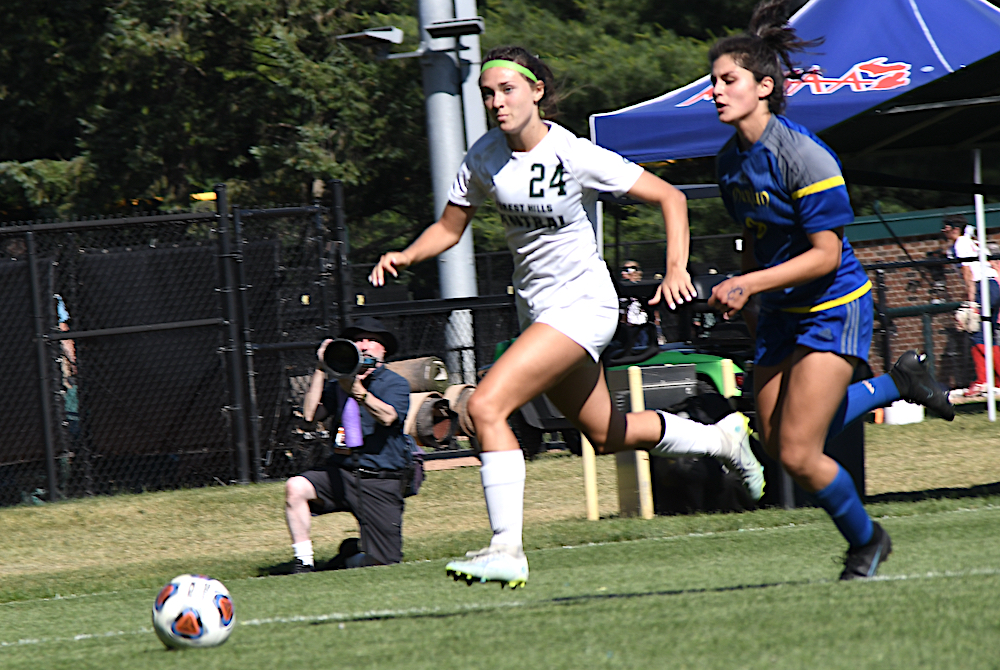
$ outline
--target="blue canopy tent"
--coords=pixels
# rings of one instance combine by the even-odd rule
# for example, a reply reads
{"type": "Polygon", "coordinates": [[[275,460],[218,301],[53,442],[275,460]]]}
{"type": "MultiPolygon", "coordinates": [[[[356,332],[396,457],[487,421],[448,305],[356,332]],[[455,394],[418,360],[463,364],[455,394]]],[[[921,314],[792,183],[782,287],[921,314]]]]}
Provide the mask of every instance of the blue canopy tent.
{"type": "MultiPolygon", "coordinates": [[[[801,67],[808,72],[800,81],[788,81],[786,116],[818,133],[1000,51],[1000,10],[982,0],[811,0],[789,20],[803,39],[825,38],[814,54],[799,54],[801,67]]],[[[639,163],[713,156],[734,132],[716,119],[708,75],[688,85],[651,100],[619,110],[590,117],[591,140],[639,163]]]]}

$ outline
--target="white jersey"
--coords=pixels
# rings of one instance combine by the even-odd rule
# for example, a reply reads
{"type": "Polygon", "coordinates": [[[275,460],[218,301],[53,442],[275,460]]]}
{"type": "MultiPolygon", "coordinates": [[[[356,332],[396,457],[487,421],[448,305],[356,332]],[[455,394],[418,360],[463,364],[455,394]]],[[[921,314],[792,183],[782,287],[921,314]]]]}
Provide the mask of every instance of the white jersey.
{"type": "MultiPolygon", "coordinates": [[[[968,235],[962,235],[955,242],[953,248],[954,257],[959,258],[975,258],[975,261],[962,263],[962,265],[969,268],[972,274],[972,280],[978,284],[981,280],[983,269],[978,259],[979,255],[979,244],[968,235]]],[[[997,278],[997,273],[987,260],[985,264],[985,273],[987,278],[997,278]]]]}
{"type": "Polygon", "coordinates": [[[644,169],[617,154],[576,136],[556,123],[547,122],[548,134],[528,152],[512,152],[501,129],[494,128],[478,140],[468,152],[449,194],[449,201],[460,206],[480,206],[489,196],[494,199],[505,228],[507,244],[514,258],[513,284],[522,316],[533,322],[546,310],[565,308],[579,300],[595,300],[617,308],[617,295],[606,266],[598,254],[593,223],[588,216],[600,191],[623,194],[636,183],[644,169]]]}

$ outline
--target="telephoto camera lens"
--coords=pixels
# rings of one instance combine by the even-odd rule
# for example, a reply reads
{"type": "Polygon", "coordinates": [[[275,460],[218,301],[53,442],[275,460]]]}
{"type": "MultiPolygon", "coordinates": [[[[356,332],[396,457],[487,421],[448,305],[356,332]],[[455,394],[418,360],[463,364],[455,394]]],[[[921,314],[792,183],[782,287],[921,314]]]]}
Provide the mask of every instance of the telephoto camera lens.
{"type": "Polygon", "coordinates": [[[361,358],[358,350],[352,341],[344,339],[335,339],[329,344],[324,352],[323,359],[326,365],[335,376],[355,376],[361,368],[361,358]]]}

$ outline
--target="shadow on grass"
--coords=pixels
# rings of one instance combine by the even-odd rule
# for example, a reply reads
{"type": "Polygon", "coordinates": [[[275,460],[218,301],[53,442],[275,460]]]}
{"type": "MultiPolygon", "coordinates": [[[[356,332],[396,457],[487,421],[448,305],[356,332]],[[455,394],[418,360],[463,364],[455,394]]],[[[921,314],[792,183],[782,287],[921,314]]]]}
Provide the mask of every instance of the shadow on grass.
{"type": "Polygon", "coordinates": [[[325,625],[335,623],[367,621],[380,621],[398,619],[444,619],[514,607],[535,609],[555,605],[570,605],[580,603],[636,599],[655,597],[670,597],[760,590],[792,586],[804,586],[827,582],[827,580],[791,580],[787,581],[714,587],[660,590],[630,593],[588,594],[553,598],[527,602],[503,602],[460,607],[451,611],[427,610],[420,608],[405,610],[366,612],[350,615],[325,616],[318,620],[307,622],[311,625],[325,625]]]}
{"type": "MultiPolygon", "coordinates": [[[[315,572],[344,569],[346,559],[360,552],[359,542],[358,538],[347,538],[341,543],[337,555],[325,562],[320,561],[316,562],[315,572]]],[[[294,559],[286,562],[264,566],[258,568],[258,576],[275,576],[292,574],[295,563],[294,559]]]]}
{"type": "Polygon", "coordinates": [[[995,483],[979,485],[966,488],[943,488],[909,492],[894,492],[865,496],[865,503],[894,502],[914,502],[923,500],[972,498],[996,495],[1000,495],[1000,481],[995,483]]]}

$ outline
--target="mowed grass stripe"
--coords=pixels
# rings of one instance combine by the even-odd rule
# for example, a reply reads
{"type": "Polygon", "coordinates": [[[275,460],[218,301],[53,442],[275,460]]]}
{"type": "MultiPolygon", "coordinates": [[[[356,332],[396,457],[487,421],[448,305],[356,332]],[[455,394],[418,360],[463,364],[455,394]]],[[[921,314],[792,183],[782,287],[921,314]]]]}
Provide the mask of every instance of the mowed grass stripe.
{"type": "MultiPolygon", "coordinates": [[[[947,659],[961,650],[964,667],[990,667],[966,648],[972,631],[988,636],[993,608],[983,596],[1000,586],[996,541],[986,537],[995,524],[990,508],[978,513],[904,515],[885,521],[899,547],[880,582],[837,584],[835,557],[843,549],[830,523],[765,528],[763,533],[734,531],[689,535],[664,545],[661,538],[530,552],[533,574],[527,590],[512,592],[494,585],[469,587],[443,578],[443,561],[416,562],[393,567],[300,576],[230,581],[239,621],[268,621],[267,625],[242,625],[224,647],[196,656],[209,667],[284,668],[287,655],[313,667],[335,652],[341,667],[398,667],[403,658],[408,667],[572,667],[576,664],[624,664],[629,667],[656,667],[666,653],[683,661],[670,667],[789,667],[808,662],[824,667],[866,667],[865,649],[887,667],[900,667],[877,651],[881,643],[912,665],[927,659],[947,659]],[[507,649],[495,664],[469,650],[484,646],[507,649]],[[898,572],[905,554],[918,570],[898,572]],[[852,641],[849,650],[834,653],[843,636],[852,641]],[[824,654],[803,648],[802,640],[811,639],[824,654]],[[970,535],[985,540],[960,547],[970,535]],[[935,631],[933,646],[921,626],[935,631]]],[[[75,639],[55,635],[44,642],[0,649],[3,667],[133,667],[173,667],[172,655],[164,653],[152,633],[144,635],[155,590],[138,590],[95,597],[17,603],[0,617],[3,640],[44,639],[37,631],[69,630],[94,637],[75,639]]]]}
{"type": "MultiPolygon", "coordinates": [[[[792,582],[754,583],[718,587],[609,593],[606,588],[597,588],[598,593],[540,599],[533,601],[513,600],[484,603],[473,603],[450,607],[414,607],[403,609],[392,609],[334,612],[239,620],[238,626],[263,627],[275,625],[295,625],[333,622],[338,623],[465,615],[514,608],[541,608],[593,601],[722,593],[774,588],[801,587],[832,584],[832,578],[792,582]]],[[[973,577],[994,577],[1000,575],[1000,568],[992,567],[943,572],[928,572],[905,575],[881,575],[870,580],[841,585],[842,588],[861,588],[881,582],[946,580],[973,577]]],[[[0,640],[0,647],[76,642],[122,636],[152,634],[152,628],[143,626],[137,629],[99,632],[84,632],[65,637],[22,638],[17,640],[0,640]]]]}
{"type": "MultiPolygon", "coordinates": [[[[819,509],[805,508],[791,511],[773,509],[741,514],[696,515],[688,517],[657,518],[651,522],[623,519],[604,520],[596,524],[590,523],[544,524],[549,528],[557,528],[557,532],[546,532],[544,527],[526,528],[528,540],[534,540],[532,552],[551,551],[634,542],[670,542],[682,539],[730,533],[769,532],[818,526],[832,528],[828,518],[819,509]],[[577,544],[564,544],[557,541],[551,546],[537,546],[549,540],[560,540],[562,534],[611,538],[590,540],[577,544]],[[694,525],[705,529],[682,533],[686,527],[694,525]],[[669,534],[656,534],[657,529],[669,534]]],[[[231,546],[229,554],[207,560],[202,557],[176,558],[170,561],[148,561],[137,566],[136,579],[125,578],[131,567],[116,565],[75,570],[51,570],[36,581],[53,585],[54,596],[27,597],[0,603],[0,609],[24,602],[94,597],[103,594],[99,592],[71,592],[78,582],[83,587],[110,586],[110,592],[159,587],[164,580],[186,571],[209,573],[218,576],[227,573],[228,580],[246,578],[246,564],[267,565],[267,559],[281,560],[270,552],[250,552],[231,546]],[[230,567],[235,561],[243,566],[241,570],[230,567]]],[[[886,503],[870,506],[872,515],[881,521],[945,514],[968,514],[999,512],[1000,505],[992,503],[993,498],[954,500],[927,500],[916,503],[886,503]]],[[[440,559],[442,555],[458,555],[462,548],[484,539],[473,534],[462,534],[460,539],[452,539],[444,549],[437,547],[437,559],[422,558],[405,561],[409,563],[440,559]]],[[[13,591],[36,578],[32,575],[0,576],[0,591],[13,591]]]]}

